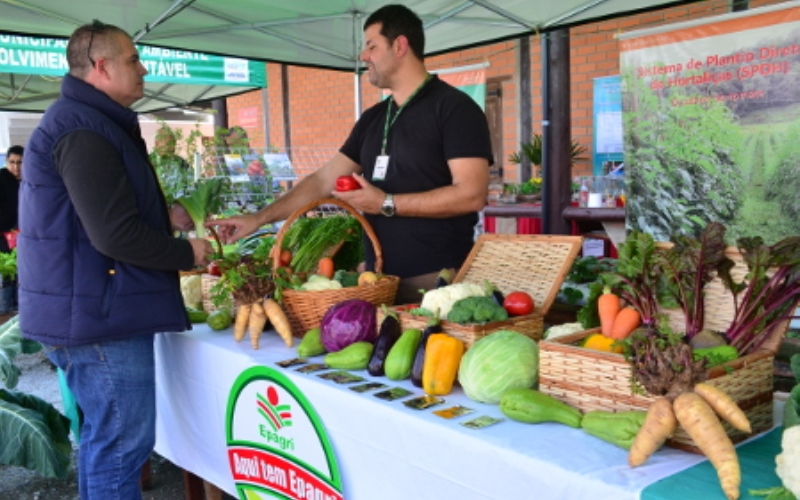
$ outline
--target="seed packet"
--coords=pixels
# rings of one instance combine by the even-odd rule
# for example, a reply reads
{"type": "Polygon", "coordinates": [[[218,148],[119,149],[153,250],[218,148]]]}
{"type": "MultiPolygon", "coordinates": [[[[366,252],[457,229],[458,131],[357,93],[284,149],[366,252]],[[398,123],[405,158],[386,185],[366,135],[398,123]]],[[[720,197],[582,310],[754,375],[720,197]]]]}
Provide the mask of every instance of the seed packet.
{"type": "Polygon", "coordinates": [[[480,429],[485,428],[503,421],[503,418],[495,418],[488,416],[484,415],[468,421],[460,423],[464,426],[473,429],[480,429]]]}
{"type": "Polygon", "coordinates": [[[433,396],[424,395],[419,397],[404,401],[403,404],[408,407],[412,409],[418,410],[422,410],[437,406],[444,403],[444,399],[433,396]]]}
{"type": "Polygon", "coordinates": [[[359,393],[363,393],[374,390],[381,389],[388,387],[384,384],[379,382],[368,382],[368,383],[357,385],[349,388],[354,391],[359,393]]]}
{"type": "Polygon", "coordinates": [[[357,382],[361,382],[365,380],[364,378],[346,371],[339,370],[339,371],[328,372],[321,374],[317,375],[318,377],[336,382],[338,384],[345,384],[357,382]]]}
{"type": "Polygon", "coordinates": [[[374,394],[374,396],[387,401],[393,401],[407,396],[413,393],[401,387],[394,387],[387,390],[374,394]]]}
{"type": "Polygon", "coordinates": [[[288,368],[292,366],[299,365],[307,363],[307,359],[303,358],[295,358],[276,362],[276,365],[280,366],[284,368],[288,368]]]}
{"type": "Polygon", "coordinates": [[[459,405],[451,407],[434,411],[433,413],[441,418],[450,419],[456,418],[465,415],[472,413],[476,410],[459,405]]]}
{"type": "Polygon", "coordinates": [[[322,370],[329,369],[328,366],[322,363],[318,363],[314,364],[309,364],[296,369],[297,372],[303,373],[307,374],[322,370]]]}

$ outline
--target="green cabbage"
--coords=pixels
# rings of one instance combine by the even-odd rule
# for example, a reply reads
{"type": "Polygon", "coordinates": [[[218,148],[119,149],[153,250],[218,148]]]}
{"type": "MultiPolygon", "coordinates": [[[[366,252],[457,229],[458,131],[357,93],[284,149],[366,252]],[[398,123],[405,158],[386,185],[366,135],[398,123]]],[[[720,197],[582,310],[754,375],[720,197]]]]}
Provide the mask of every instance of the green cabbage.
{"type": "Polygon", "coordinates": [[[477,341],[466,353],[462,359],[459,369],[458,379],[467,396],[475,401],[493,404],[498,404],[502,395],[508,389],[533,388],[538,382],[539,353],[538,346],[532,339],[517,332],[506,330],[499,330],[477,341]]]}

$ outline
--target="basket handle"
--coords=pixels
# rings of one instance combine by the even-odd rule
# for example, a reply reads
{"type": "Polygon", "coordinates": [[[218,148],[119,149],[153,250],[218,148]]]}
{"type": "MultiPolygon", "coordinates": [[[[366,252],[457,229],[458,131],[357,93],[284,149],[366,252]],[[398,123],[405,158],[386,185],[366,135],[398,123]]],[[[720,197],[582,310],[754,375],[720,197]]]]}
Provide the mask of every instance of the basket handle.
{"type": "Polygon", "coordinates": [[[382,270],[383,264],[382,250],[376,234],[371,226],[364,216],[349,204],[341,200],[331,197],[325,197],[309,203],[293,212],[286,220],[276,235],[274,244],[270,256],[273,262],[273,269],[280,267],[280,253],[285,233],[287,232],[292,223],[308,212],[322,205],[335,205],[345,210],[359,222],[369,238],[374,250],[375,256],[375,272],[380,274],[382,270]]]}

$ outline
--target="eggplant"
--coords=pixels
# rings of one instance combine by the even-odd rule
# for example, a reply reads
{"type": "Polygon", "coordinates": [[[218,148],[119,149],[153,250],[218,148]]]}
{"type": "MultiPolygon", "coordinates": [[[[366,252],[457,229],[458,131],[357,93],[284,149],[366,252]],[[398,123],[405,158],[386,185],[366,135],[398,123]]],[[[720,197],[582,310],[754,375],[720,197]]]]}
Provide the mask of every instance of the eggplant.
{"type": "Polygon", "coordinates": [[[402,333],[401,324],[395,315],[387,314],[381,324],[378,337],[375,343],[375,345],[367,366],[368,373],[373,376],[380,376],[384,375],[384,365],[386,357],[391,349],[400,337],[402,333]]]}
{"type": "Polygon", "coordinates": [[[504,302],[505,298],[503,294],[500,290],[496,288],[492,290],[492,297],[497,304],[502,307],[503,307],[504,302]]]}
{"type": "Polygon", "coordinates": [[[427,341],[431,334],[436,333],[443,333],[443,327],[437,322],[427,326],[423,332],[415,354],[414,360],[412,365],[411,380],[414,386],[419,387],[423,387],[423,375],[424,363],[427,341]]]}

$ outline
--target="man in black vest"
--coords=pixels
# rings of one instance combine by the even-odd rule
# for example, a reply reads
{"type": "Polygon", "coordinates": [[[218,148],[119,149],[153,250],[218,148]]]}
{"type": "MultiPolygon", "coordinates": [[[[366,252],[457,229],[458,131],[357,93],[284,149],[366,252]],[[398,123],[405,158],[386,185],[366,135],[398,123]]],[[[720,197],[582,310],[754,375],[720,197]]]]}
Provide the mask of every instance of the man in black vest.
{"type": "Polygon", "coordinates": [[[180,291],[178,271],[206,264],[213,249],[205,239],[180,239],[173,237],[173,229],[186,229],[189,221],[185,213],[172,221],[142,138],[136,114],[129,107],[143,96],[145,68],[131,39],[122,29],[97,22],[77,28],[66,45],[69,70],[62,83],[60,98],[47,110],[29,142],[20,194],[20,232],[18,239],[20,326],[24,336],[42,343],[50,360],[65,373],[68,385],[83,413],[78,466],[80,495],[83,500],[140,500],[139,471],[149,457],[155,444],[155,397],[154,334],[191,329],[180,291]]]}

